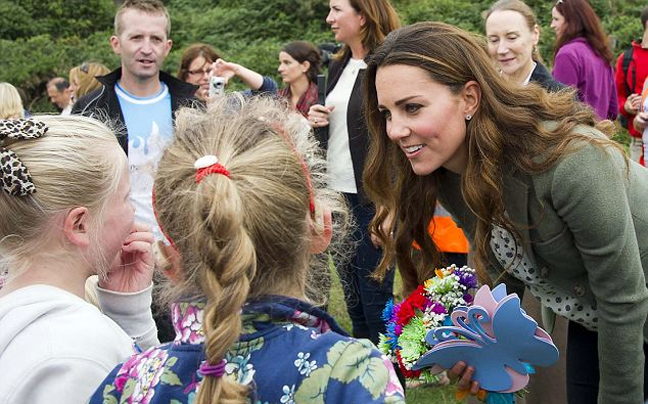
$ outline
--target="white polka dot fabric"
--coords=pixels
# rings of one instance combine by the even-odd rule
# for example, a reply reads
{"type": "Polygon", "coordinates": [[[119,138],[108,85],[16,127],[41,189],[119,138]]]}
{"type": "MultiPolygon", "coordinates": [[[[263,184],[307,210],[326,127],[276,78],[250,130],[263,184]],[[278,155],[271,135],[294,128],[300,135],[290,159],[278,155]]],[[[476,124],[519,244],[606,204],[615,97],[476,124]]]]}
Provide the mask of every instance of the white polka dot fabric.
{"type": "Polygon", "coordinates": [[[593,331],[597,331],[597,324],[598,320],[595,307],[588,303],[584,302],[576,296],[570,295],[558,290],[551,284],[541,277],[537,266],[530,261],[520,244],[503,228],[494,225],[491,234],[490,246],[496,258],[509,274],[522,281],[542,304],[552,310],[557,314],[576,322],[593,331]]]}

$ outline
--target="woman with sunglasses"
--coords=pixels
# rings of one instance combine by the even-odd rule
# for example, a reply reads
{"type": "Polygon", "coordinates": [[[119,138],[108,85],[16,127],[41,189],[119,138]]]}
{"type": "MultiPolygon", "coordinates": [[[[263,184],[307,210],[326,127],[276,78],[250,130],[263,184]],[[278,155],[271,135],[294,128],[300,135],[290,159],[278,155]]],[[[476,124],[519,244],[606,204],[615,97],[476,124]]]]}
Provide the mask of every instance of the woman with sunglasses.
{"type": "Polygon", "coordinates": [[[590,105],[601,119],[616,119],[618,112],[614,72],[612,67],[613,55],[599,18],[587,0],[558,0],[552,10],[552,20],[551,27],[556,31],[556,46],[553,75],[557,80],[578,90],[578,96],[580,100],[590,105]]]}

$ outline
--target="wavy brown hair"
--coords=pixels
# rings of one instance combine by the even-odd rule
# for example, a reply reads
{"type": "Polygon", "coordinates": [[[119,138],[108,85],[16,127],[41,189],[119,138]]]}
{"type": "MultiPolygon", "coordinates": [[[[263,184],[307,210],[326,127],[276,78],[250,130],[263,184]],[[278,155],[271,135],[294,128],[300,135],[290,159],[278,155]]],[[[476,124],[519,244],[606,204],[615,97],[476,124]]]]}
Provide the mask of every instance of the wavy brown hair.
{"type": "Polygon", "coordinates": [[[609,64],[613,62],[614,57],[610,48],[608,37],[605,33],[599,18],[587,0],[566,0],[558,2],[555,6],[556,10],[565,18],[565,24],[561,35],[556,38],[556,45],[554,54],[554,58],[561,47],[566,43],[576,38],[581,37],[585,38],[595,52],[609,64]]]}
{"type": "MultiPolygon", "coordinates": [[[[439,184],[447,173],[443,167],[426,176],[416,176],[402,151],[387,136],[385,118],[378,110],[378,97],[375,86],[376,72],[381,66],[406,65],[424,69],[431,79],[458,94],[470,81],[476,82],[482,90],[479,105],[472,119],[465,125],[469,156],[467,166],[463,174],[460,192],[477,219],[475,234],[471,236],[475,250],[475,266],[482,282],[491,282],[487,273],[491,225],[496,224],[507,229],[513,234],[517,233],[504,211],[502,178],[510,169],[530,173],[545,171],[572,148],[567,147],[576,139],[587,139],[592,143],[618,146],[608,139],[595,140],[573,132],[576,125],[598,125],[591,110],[574,100],[573,89],[549,94],[536,85],[520,86],[501,78],[495,70],[488,55],[484,38],[443,23],[423,22],[394,31],[376,51],[368,64],[365,82],[365,111],[370,132],[370,145],[364,173],[364,182],[368,195],[376,205],[384,207],[371,222],[371,228],[385,245],[383,258],[375,274],[380,279],[392,262],[396,261],[404,280],[406,290],[410,290],[429,276],[435,265],[439,265],[439,253],[427,231],[439,193],[453,190],[441,190],[439,184]],[[392,228],[382,229],[379,225],[391,213],[397,218],[392,228]],[[558,122],[554,130],[548,130],[544,123],[550,121],[558,122]],[[413,241],[422,247],[419,253],[411,251],[413,241]],[[547,157],[539,163],[534,158],[541,155],[547,157]],[[386,235],[395,230],[394,241],[386,235]]],[[[608,131],[613,125],[606,120],[600,127],[608,131]]]]}
{"type": "MultiPolygon", "coordinates": [[[[311,192],[318,204],[327,206],[337,213],[337,220],[346,216],[339,194],[326,190],[323,175],[325,161],[316,153],[316,144],[300,116],[289,111],[277,101],[269,98],[254,98],[246,100],[236,95],[214,99],[205,111],[184,108],[177,116],[175,139],[161,159],[155,181],[156,207],[160,225],[174,242],[180,254],[182,271],[172,290],[176,299],[199,298],[207,301],[203,321],[206,357],[209,363],[218,364],[241,334],[241,310],[247,300],[265,295],[304,296],[308,273],[318,260],[309,253],[313,218],[310,213],[311,192]],[[212,173],[197,183],[194,162],[205,155],[215,155],[229,172],[229,176],[212,173]]],[[[243,403],[248,393],[247,387],[236,383],[228,377],[204,377],[196,403],[243,403]]],[[[324,271],[329,270],[325,257],[320,264],[324,271]]]]}
{"type": "MultiPolygon", "coordinates": [[[[349,4],[359,13],[364,16],[366,22],[360,33],[361,37],[361,41],[365,49],[370,53],[378,46],[391,31],[400,27],[400,20],[394,8],[388,0],[349,0],[349,4]]],[[[347,44],[335,55],[336,60],[342,59],[345,55],[351,51],[347,44]]]]}

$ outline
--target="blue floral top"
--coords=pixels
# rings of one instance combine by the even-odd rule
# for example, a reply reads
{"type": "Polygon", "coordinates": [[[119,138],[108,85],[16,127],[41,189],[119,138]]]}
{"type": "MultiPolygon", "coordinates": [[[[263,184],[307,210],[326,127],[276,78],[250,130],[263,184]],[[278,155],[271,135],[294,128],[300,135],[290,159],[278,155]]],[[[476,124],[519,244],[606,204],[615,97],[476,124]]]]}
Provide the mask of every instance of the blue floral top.
{"type": "MultiPolygon", "coordinates": [[[[243,332],[240,339],[226,354],[226,375],[239,383],[250,386],[250,403],[258,404],[329,403],[404,403],[404,393],[390,361],[367,340],[357,340],[348,336],[328,314],[300,300],[277,296],[272,296],[245,305],[243,309],[243,332]]],[[[189,404],[194,402],[202,377],[197,370],[205,360],[202,321],[204,304],[180,303],[172,305],[172,318],[177,335],[174,342],[153,348],[132,357],[125,363],[116,367],[99,387],[89,402],[111,404],[143,404],[156,403],[189,404]]]]}

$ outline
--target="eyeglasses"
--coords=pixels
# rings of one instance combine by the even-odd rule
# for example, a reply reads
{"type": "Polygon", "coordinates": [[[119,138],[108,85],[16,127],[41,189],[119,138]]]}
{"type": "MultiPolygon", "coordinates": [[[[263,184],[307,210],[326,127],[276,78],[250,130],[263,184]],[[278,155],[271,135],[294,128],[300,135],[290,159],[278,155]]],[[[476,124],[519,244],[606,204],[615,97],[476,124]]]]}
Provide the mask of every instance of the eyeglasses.
{"type": "Polygon", "coordinates": [[[89,70],[89,64],[87,62],[83,62],[80,67],[79,70],[85,74],[88,74],[89,70]]]}
{"type": "Polygon", "coordinates": [[[212,72],[212,68],[210,67],[208,68],[201,69],[195,70],[187,70],[187,73],[192,76],[201,76],[206,74],[208,75],[212,72]]]}

